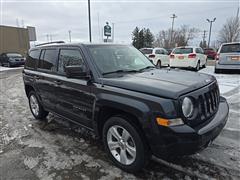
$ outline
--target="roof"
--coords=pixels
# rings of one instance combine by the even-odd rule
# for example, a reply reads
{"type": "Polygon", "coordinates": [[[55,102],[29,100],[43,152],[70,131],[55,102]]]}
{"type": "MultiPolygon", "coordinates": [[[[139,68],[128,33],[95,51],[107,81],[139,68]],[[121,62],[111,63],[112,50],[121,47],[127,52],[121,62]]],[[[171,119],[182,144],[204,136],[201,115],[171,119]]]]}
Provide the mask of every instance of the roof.
{"type": "Polygon", "coordinates": [[[45,43],[37,45],[35,45],[37,46],[32,48],[32,49],[45,47],[49,47],[64,46],[78,46],[82,45],[91,46],[98,46],[96,45],[107,46],[111,45],[114,46],[125,46],[128,44],[120,44],[104,43],[68,43],[62,42],[58,41],[60,42],[46,43],[45,45],[45,43]]]}

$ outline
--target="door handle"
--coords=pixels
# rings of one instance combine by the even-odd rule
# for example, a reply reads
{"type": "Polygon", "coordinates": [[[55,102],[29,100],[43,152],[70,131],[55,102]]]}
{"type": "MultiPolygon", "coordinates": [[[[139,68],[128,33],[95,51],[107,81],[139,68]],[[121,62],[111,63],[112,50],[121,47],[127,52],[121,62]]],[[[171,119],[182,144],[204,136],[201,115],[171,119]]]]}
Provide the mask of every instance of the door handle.
{"type": "Polygon", "coordinates": [[[63,84],[62,83],[62,81],[58,80],[57,80],[53,82],[56,84],[59,85],[63,84]]]}

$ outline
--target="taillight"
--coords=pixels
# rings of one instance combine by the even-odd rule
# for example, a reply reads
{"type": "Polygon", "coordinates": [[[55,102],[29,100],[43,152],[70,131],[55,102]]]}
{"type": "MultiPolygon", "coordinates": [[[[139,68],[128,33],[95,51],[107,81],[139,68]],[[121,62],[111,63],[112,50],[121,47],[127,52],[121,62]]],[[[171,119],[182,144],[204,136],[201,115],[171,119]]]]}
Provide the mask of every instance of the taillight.
{"type": "Polygon", "coordinates": [[[156,55],[153,54],[149,55],[149,58],[155,58],[155,56],[156,55]]]}
{"type": "Polygon", "coordinates": [[[215,60],[219,61],[217,60],[219,60],[219,56],[220,56],[218,53],[215,57],[215,60]]]}
{"type": "Polygon", "coordinates": [[[188,58],[196,58],[196,54],[190,54],[189,53],[188,58]]]}
{"type": "Polygon", "coordinates": [[[175,57],[172,53],[170,56],[171,59],[174,59],[175,57]]]}

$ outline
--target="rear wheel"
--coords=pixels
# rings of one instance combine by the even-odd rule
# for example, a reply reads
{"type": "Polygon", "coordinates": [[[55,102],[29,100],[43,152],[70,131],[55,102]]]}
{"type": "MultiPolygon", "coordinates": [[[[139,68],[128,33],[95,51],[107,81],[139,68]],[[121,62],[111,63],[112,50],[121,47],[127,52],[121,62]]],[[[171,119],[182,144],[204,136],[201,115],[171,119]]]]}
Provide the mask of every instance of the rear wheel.
{"type": "Polygon", "coordinates": [[[199,71],[200,67],[200,63],[199,60],[196,66],[195,71],[199,71]]]}
{"type": "Polygon", "coordinates": [[[141,136],[139,132],[139,130],[125,119],[119,116],[114,116],[109,119],[104,125],[103,132],[103,138],[105,149],[108,154],[110,158],[115,164],[115,165],[124,170],[128,172],[136,172],[142,169],[145,165],[149,157],[149,156],[144,140],[141,136]]]}
{"type": "Polygon", "coordinates": [[[159,68],[161,68],[161,60],[158,60],[157,63],[156,67],[157,66],[159,68]]]}
{"type": "Polygon", "coordinates": [[[218,74],[216,73],[220,73],[223,72],[219,69],[216,69],[215,67],[214,72],[214,73],[218,74]]]}
{"type": "Polygon", "coordinates": [[[33,91],[31,91],[28,96],[29,102],[29,106],[31,111],[33,115],[36,119],[41,119],[39,120],[45,119],[49,112],[45,111],[39,101],[35,92],[33,91]]]}

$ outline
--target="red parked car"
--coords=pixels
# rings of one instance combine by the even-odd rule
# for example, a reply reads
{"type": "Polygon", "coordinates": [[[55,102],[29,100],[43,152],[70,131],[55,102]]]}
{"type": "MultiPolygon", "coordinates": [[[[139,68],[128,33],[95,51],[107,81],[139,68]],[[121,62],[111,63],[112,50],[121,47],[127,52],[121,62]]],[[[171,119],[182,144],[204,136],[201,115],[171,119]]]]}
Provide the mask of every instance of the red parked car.
{"type": "Polygon", "coordinates": [[[205,48],[204,50],[204,54],[207,55],[208,58],[215,59],[215,57],[217,54],[216,50],[212,48],[205,48]]]}

